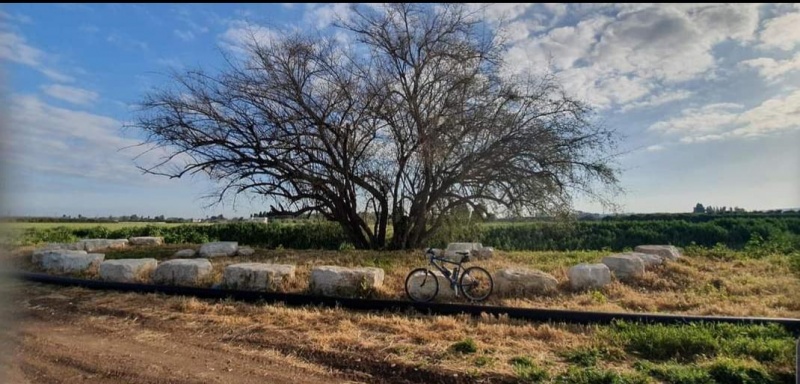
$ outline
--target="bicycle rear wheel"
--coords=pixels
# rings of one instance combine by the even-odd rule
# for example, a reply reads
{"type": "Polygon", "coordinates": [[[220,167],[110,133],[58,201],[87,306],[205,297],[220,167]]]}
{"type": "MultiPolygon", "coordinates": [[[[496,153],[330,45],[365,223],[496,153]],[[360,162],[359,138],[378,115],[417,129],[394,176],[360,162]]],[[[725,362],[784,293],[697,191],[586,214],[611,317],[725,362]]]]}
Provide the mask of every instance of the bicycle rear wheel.
{"type": "Polygon", "coordinates": [[[412,301],[421,302],[429,302],[438,294],[439,286],[437,277],[429,270],[425,268],[418,268],[411,271],[408,275],[405,281],[405,290],[407,295],[412,301]]]}
{"type": "Polygon", "coordinates": [[[493,280],[489,272],[480,267],[474,266],[464,270],[464,271],[459,280],[459,285],[463,295],[473,301],[481,301],[486,299],[493,291],[493,280]]]}

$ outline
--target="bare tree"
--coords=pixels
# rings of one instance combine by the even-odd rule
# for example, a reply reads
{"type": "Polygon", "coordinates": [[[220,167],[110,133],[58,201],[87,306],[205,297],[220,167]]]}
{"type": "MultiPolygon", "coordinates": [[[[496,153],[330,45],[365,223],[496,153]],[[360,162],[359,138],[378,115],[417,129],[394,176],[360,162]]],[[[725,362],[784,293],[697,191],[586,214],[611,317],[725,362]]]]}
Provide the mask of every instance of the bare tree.
{"type": "Polygon", "coordinates": [[[266,42],[255,39],[246,46],[246,59],[229,61],[229,67],[214,76],[197,70],[174,76],[176,89],[152,92],[143,100],[143,109],[135,126],[148,134],[147,142],[167,148],[172,155],[144,171],[175,177],[202,172],[223,183],[217,197],[248,192],[264,195],[278,201],[271,211],[286,214],[318,212],[341,225],[358,248],[404,248],[421,246],[439,229],[450,211],[465,207],[522,212],[552,212],[569,208],[575,192],[593,193],[600,186],[616,186],[616,171],[608,165],[615,134],[591,122],[591,109],[566,95],[553,77],[504,76],[503,46],[478,18],[459,5],[421,5],[393,4],[380,9],[357,7],[351,20],[336,25],[349,39],[306,33],[287,34],[266,42]],[[387,233],[390,224],[394,232],[389,240],[387,233]]]}

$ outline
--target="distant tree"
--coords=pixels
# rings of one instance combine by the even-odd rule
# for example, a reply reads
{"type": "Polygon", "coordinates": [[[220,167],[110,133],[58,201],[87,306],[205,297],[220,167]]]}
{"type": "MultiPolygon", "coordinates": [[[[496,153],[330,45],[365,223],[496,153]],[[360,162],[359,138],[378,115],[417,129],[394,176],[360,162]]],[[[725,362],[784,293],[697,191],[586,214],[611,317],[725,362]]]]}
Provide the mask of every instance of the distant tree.
{"type": "Polygon", "coordinates": [[[697,203],[695,207],[694,208],[693,213],[705,213],[706,211],[705,207],[700,203],[697,203]]]}

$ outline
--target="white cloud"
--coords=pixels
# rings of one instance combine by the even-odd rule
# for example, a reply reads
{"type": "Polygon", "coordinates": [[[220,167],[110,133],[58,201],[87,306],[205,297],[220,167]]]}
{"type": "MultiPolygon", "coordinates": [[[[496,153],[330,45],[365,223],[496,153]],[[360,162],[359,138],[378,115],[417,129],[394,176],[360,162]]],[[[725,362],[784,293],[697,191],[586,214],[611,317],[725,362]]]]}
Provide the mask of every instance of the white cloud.
{"type": "Polygon", "coordinates": [[[232,51],[240,53],[244,53],[244,47],[254,43],[261,45],[268,45],[278,37],[278,33],[272,29],[245,21],[241,20],[235,20],[230,22],[227,30],[220,35],[220,42],[222,46],[232,51]]]}
{"type": "MultiPolygon", "coordinates": [[[[200,23],[193,21],[194,13],[186,8],[183,8],[178,11],[177,19],[186,27],[182,28],[177,28],[172,32],[179,38],[184,41],[192,41],[197,37],[208,32],[209,28],[200,23]]],[[[211,13],[206,12],[205,15],[207,19],[205,23],[214,22],[217,16],[211,13]]],[[[247,14],[247,12],[237,11],[235,13],[241,16],[247,14]]]]}
{"type": "Polygon", "coordinates": [[[650,152],[654,152],[661,151],[665,149],[665,146],[656,144],[657,145],[651,145],[646,148],[646,151],[650,152]]]}
{"type": "Polygon", "coordinates": [[[99,96],[97,92],[92,91],[76,87],[60,85],[61,84],[52,84],[47,86],[43,86],[42,89],[45,93],[51,96],[74,104],[83,105],[87,105],[92,103],[97,100],[98,96],[99,96]]]}
{"type": "Polygon", "coordinates": [[[783,60],[776,60],[772,58],[764,57],[742,61],[740,65],[747,67],[755,68],[762,77],[769,81],[775,81],[784,75],[789,72],[800,70],[800,53],[797,53],[794,57],[783,60]]]}
{"type": "MultiPolygon", "coordinates": [[[[143,177],[132,159],[146,148],[120,150],[138,144],[139,140],[123,137],[121,133],[122,122],[112,118],[81,111],[51,106],[34,96],[11,95],[8,109],[10,113],[8,124],[11,141],[16,144],[7,151],[9,161],[22,171],[74,176],[104,181],[128,184],[141,184],[157,182],[158,178],[143,177]]],[[[141,160],[143,164],[153,164],[165,152],[157,150],[143,156],[141,160]]]]}
{"type": "Polygon", "coordinates": [[[99,27],[89,24],[84,24],[79,27],[79,30],[87,33],[92,34],[96,33],[100,31],[99,27]]]}
{"type": "Polygon", "coordinates": [[[767,49],[774,48],[785,50],[792,50],[800,41],[800,28],[797,26],[800,25],[800,12],[789,13],[775,17],[764,22],[764,26],[759,35],[760,46],[767,49]]]}
{"type": "Polygon", "coordinates": [[[176,68],[181,68],[183,67],[183,63],[179,60],[175,58],[161,58],[156,60],[156,63],[167,67],[176,68]]]}
{"type": "Polygon", "coordinates": [[[731,103],[718,103],[714,104],[710,104],[700,108],[690,108],[683,110],[680,116],[661,122],[656,123],[650,126],[648,130],[662,132],[668,134],[680,134],[691,135],[699,133],[708,133],[720,131],[727,125],[734,123],[738,115],[734,110],[743,109],[742,105],[731,103]]]}
{"type": "MultiPolygon", "coordinates": [[[[720,42],[731,41],[746,44],[753,41],[758,24],[758,5],[746,4],[704,5],[660,4],[656,5],[618,5],[584,6],[570,5],[567,12],[570,16],[583,15],[575,23],[550,29],[527,39],[517,37],[506,57],[514,73],[524,72],[540,74],[550,71],[556,73],[564,82],[568,91],[602,109],[639,101],[639,106],[651,106],[688,97],[685,92],[661,97],[665,86],[675,89],[687,81],[712,77],[718,64],[712,51],[720,42]]],[[[540,20],[533,14],[525,20],[533,25],[547,24],[547,20],[540,20]]]]}
{"type": "Polygon", "coordinates": [[[125,36],[115,32],[107,36],[106,41],[124,49],[132,49],[145,51],[149,48],[147,43],[142,41],[125,36]]]}
{"type": "Polygon", "coordinates": [[[623,106],[619,111],[624,113],[631,110],[643,108],[650,108],[677,101],[687,99],[693,95],[694,93],[688,90],[681,89],[673,91],[668,91],[652,95],[641,101],[628,103],[623,106]]]}
{"type": "Polygon", "coordinates": [[[10,21],[19,23],[24,24],[28,24],[32,23],[32,19],[28,16],[20,13],[11,14],[0,10],[0,22],[10,21]]]}
{"type": "Polygon", "coordinates": [[[0,31],[0,59],[14,62],[34,68],[52,80],[63,82],[71,82],[75,79],[45,65],[42,62],[47,58],[44,52],[28,44],[23,36],[10,32],[0,31]]]}
{"type": "Polygon", "coordinates": [[[347,21],[351,16],[351,3],[328,3],[326,4],[307,5],[307,8],[303,17],[304,22],[310,25],[313,25],[318,28],[324,28],[329,26],[340,19],[347,21]]]}
{"type": "Polygon", "coordinates": [[[682,135],[681,142],[691,143],[739,138],[762,136],[800,129],[800,90],[796,90],[789,94],[773,98],[765,101],[756,107],[744,110],[743,105],[727,103],[707,105],[701,108],[691,108],[684,110],[680,116],[651,125],[649,130],[671,135],[682,135]]]}
{"type": "Polygon", "coordinates": [[[175,29],[174,32],[175,35],[182,40],[186,41],[190,41],[194,40],[195,36],[193,32],[188,30],[183,30],[175,29]]]}

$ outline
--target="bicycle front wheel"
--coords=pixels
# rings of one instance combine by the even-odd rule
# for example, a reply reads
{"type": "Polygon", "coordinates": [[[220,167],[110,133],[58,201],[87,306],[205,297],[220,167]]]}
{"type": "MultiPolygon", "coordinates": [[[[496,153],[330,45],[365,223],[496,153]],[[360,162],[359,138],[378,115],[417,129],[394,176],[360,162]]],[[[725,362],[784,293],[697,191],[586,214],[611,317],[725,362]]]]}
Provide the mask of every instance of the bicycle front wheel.
{"type": "Polygon", "coordinates": [[[437,277],[429,270],[425,268],[417,268],[409,273],[405,281],[405,290],[407,295],[412,301],[421,302],[429,302],[438,294],[439,286],[437,277]]]}
{"type": "Polygon", "coordinates": [[[460,288],[465,297],[466,297],[473,301],[481,301],[486,299],[493,291],[493,280],[489,272],[480,267],[474,266],[464,270],[464,271],[460,278],[459,283],[460,288]]]}

